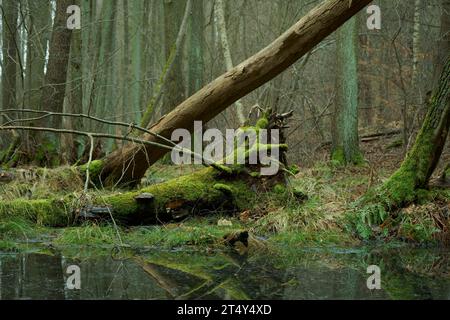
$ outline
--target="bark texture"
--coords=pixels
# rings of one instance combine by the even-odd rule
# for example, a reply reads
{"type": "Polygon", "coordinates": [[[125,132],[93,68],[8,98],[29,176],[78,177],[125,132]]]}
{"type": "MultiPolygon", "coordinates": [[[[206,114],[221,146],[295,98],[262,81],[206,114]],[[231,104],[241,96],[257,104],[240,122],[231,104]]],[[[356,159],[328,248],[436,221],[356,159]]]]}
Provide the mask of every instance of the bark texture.
{"type": "Polygon", "coordinates": [[[358,71],[357,36],[357,19],[354,17],[341,27],[337,34],[336,67],[336,84],[335,115],[333,118],[333,127],[332,160],[342,165],[349,164],[357,164],[362,162],[362,156],[359,148],[358,125],[358,98],[359,94],[358,71]]]}

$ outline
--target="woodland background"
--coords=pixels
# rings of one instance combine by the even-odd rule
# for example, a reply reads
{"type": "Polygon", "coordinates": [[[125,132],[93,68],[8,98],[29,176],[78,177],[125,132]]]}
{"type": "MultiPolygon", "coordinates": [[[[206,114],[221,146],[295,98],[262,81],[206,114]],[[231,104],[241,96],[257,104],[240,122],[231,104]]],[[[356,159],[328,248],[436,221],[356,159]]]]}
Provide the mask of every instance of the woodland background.
{"type": "MultiPolygon", "coordinates": [[[[1,73],[0,107],[5,121],[17,118],[29,118],[31,114],[9,109],[29,109],[92,115],[109,120],[146,125],[153,123],[203,86],[267,45],[321,1],[310,0],[192,0],[190,9],[186,10],[188,0],[76,0],[2,0],[0,25],[1,73]],[[62,2],[60,9],[74,3],[81,7],[81,30],[74,30],[69,38],[55,23],[58,17],[68,17],[67,13],[58,11],[57,2],[62,2]],[[52,32],[56,34],[56,44],[51,46],[52,32]]],[[[295,110],[288,136],[290,161],[303,165],[330,158],[329,146],[333,138],[333,120],[340,104],[337,94],[341,77],[359,86],[356,94],[359,137],[370,141],[375,134],[398,134],[398,139],[393,141],[402,155],[413,142],[425,114],[430,93],[436,86],[438,78],[435,67],[443,63],[442,56],[448,53],[450,0],[381,0],[372,2],[381,8],[382,18],[381,30],[367,30],[366,21],[369,15],[363,10],[353,19],[355,29],[340,39],[336,32],[278,77],[249,94],[209,123],[209,127],[222,129],[239,127],[242,115],[246,115],[255,104],[282,112],[295,110]],[[340,57],[336,48],[341,44],[356,52],[356,62],[340,57]],[[339,72],[342,63],[357,63],[357,72],[344,74],[339,72]],[[356,41],[347,41],[354,34],[356,41]]],[[[2,162],[10,166],[34,163],[47,165],[48,159],[39,148],[47,141],[41,135],[27,132],[9,133],[1,132],[0,147],[6,151],[14,140],[21,146],[11,154],[4,154],[2,162]]],[[[66,135],[53,148],[59,155],[58,163],[73,163],[85,156],[89,141],[83,137],[66,135]]],[[[69,128],[82,131],[100,131],[124,135],[127,129],[94,123],[80,118],[44,119],[37,125],[69,128]]],[[[96,158],[122,145],[121,141],[98,140],[96,158]]],[[[372,151],[374,162],[386,150],[372,151]]],[[[365,156],[370,160],[370,151],[365,150],[365,156]]],[[[58,24],[65,27],[65,20],[58,24]]]]}

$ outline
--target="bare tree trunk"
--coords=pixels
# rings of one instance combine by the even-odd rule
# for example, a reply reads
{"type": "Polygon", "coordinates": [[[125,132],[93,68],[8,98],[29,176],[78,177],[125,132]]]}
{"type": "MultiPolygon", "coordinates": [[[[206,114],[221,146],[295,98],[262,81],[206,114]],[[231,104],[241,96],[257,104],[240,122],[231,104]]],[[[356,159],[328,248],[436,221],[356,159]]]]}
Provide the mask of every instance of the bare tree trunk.
{"type": "MultiPolygon", "coordinates": [[[[225,16],[225,11],[224,6],[222,0],[215,0],[215,17],[217,25],[218,30],[220,35],[220,41],[222,48],[226,69],[228,71],[233,69],[233,65],[230,48],[229,49],[229,44],[226,25],[225,16]]],[[[246,120],[246,116],[244,114],[244,108],[242,103],[239,99],[235,103],[237,117],[240,125],[243,125],[246,120]]]]}
{"type": "MultiPolygon", "coordinates": [[[[81,30],[75,30],[73,31],[70,55],[70,59],[68,75],[67,94],[66,104],[65,107],[67,112],[75,114],[79,114],[83,113],[83,103],[82,80],[82,54],[81,49],[82,47],[81,30]]],[[[70,135],[61,137],[63,142],[62,149],[65,159],[70,163],[75,163],[81,154],[82,150],[82,142],[80,141],[81,137],[77,137],[70,135]]],[[[74,130],[83,130],[83,123],[82,119],[75,118],[66,119],[66,125],[63,126],[74,130]]]]}
{"type": "MultiPolygon", "coordinates": [[[[170,53],[168,54],[167,59],[158,83],[156,84],[154,93],[150,100],[149,104],[141,119],[141,127],[147,127],[150,123],[151,119],[156,113],[162,97],[166,96],[164,103],[167,105],[167,97],[171,91],[175,88],[174,86],[178,80],[174,79],[175,75],[173,72],[181,68],[180,61],[182,54],[183,45],[186,33],[188,19],[190,15],[193,1],[191,0],[187,0],[184,14],[177,37],[174,44],[170,49],[170,53]]],[[[180,85],[177,90],[182,90],[185,85],[180,85]]],[[[164,110],[164,104],[163,106],[163,112],[168,112],[172,110],[164,110]]]]}
{"type": "MultiPolygon", "coordinates": [[[[405,146],[407,151],[411,143],[416,125],[416,120],[420,111],[423,100],[422,91],[422,87],[420,83],[421,67],[421,56],[422,52],[421,48],[422,38],[422,28],[421,24],[422,16],[421,12],[424,8],[424,2],[421,0],[415,0],[414,9],[413,43],[413,57],[412,70],[411,91],[410,95],[411,99],[409,103],[411,108],[406,119],[408,123],[404,125],[408,140],[405,146]]],[[[421,124],[417,124],[418,127],[421,124]]]]}
{"type": "MultiPolygon", "coordinates": [[[[15,1],[3,1],[0,10],[2,21],[2,50],[1,83],[2,109],[17,108],[16,94],[17,84],[17,72],[18,68],[17,64],[18,56],[18,49],[17,44],[18,34],[17,29],[18,9],[19,3],[15,1]]],[[[14,131],[12,135],[8,134],[4,136],[6,143],[4,151],[1,152],[0,157],[0,162],[10,164],[15,161],[13,156],[20,143],[20,135],[14,131]]],[[[15,117],[15,114],[9,114],[8,117],[15,117]]],[[[0,120],[4,120],[1,116],[0,120]]]]}
{"type": "MultiPolygon", "coordinates": [[[[285,70],[340,26],[371,2],[370,0],[354,0],[350,2],[339,0],[328,0],[319,5],[268,46],[259,52],[212,82],[183,102],[174,110],[165,116],[150,128],[153,132],[170,139],[172,131],[178,128],[184,128],[192,131],[195,120],[207,122],[239,99],[273,78],[285,70]]],[[[141,145],[129,144],[103,159],[104,165],[100,178],[107,184],[124,183],[138,183],[148,168],[165,154],[168,150],[161,148],[149,148],[141,145]]],[[[150,135],[144,135],[143,140],[165,142],[150,135]]]]}
{"type": "MultiPolygon", "coordinates": [[[[45,79],[45,85],[42,91],[42,105],[46,110],[54,112],[62,112],[66,89],[67,72],[70,53],[71,37],[72,32],[66,27],[67,8],[72,4],[72,0],[61,0],[56,2],[56,12],[50,44],[49,51],[49,57],[45,79]]],[[[59,136],[53,136],[46,135],[41,143],[39,147],[43,154],[43,159],[37,159],[40,163],[48,164],[59,158],[57,149],[59,148],[59,136]]],[[[49,124],[46,123],[43,125],[55,128],[61,128],[61,117],[53,117],[49,124]]]]}
{"type": "Polygon", "coordinates": [[[18,49],[16,41],[17,41],[17,29],[18,7],[19,3],[16,1],[4,1],[1,7],[2,19],[3,42],[2,55],[3,53],[2,70],[2,105],[3,109],[16,108],[16,87],[17,61],[18,49]]]}
{"type": "MultiPolygon", "coordinates": [[[[166,62],[170,60],[170,55],[175,54],[173,49],[176,44],[180,27],[182,25],[184,9],[186,8],[186,0],[166,0],[164,3],[164,21],[165,43],[166,62]]],[[[165,114],[173,110],[184,98],[184,77],[182,71],[183,70],[182,61],[179,56],[172,61],[173,65],[168,72],[167,86],[165,86],[162,110],[162,114],[165,114]]],[[[180,48],[175,48],[175,52],[177,50],[180,48]]]]}
{"type": "Polygon", "coordinates": [[[192,9],[190,14],[189,51],[189,63],[188,86],[188,96],[190,96],[202,88],[204,84],[204,26],[205,22],[204,15],[204,0],[198,0],[192,2],[192,9]]]}
{"type": "Polygon", "coordinates": [[[439,77],[445,65],[446,60],[450,51],[450,1],[446,0],[441,0],[442,5],[440,23],[441,23],[440,30],[440,34],[439,39],[437,45],[437,51],[435,55],[434,60],[435,70],[433,80],[433,87],[436,87],[438,85],[439,77]]]}
{"type": "Polygon", "coordinates": [[[332,150],[331,158],[340,165],[353,164],[359,164],[363,160],[361,152],[359,148],[358,125],[358,102],[359,92],[358,69],[358,59],[357,50],[358,43],[357,38],[358,30],[357,18],[354,17],[341,27],[337,33],[336,66],[336,84],[335,115],[332,120],[333,125],[332,150]]]}

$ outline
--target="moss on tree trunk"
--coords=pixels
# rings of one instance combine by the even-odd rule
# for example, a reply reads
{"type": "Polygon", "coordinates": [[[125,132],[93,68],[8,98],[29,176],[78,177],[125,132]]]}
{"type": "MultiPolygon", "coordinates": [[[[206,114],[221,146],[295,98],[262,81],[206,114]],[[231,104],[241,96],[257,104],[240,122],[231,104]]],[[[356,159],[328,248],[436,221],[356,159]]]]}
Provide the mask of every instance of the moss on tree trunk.
{"type": "Polygon", "coordinates": [[[417,197],[417,191],[426,188],[430,178],[437,165],[447,138],[450,122],[450,106],[449,102],[450,88],[450,59],[448,59],[440,79],[439,86],[432,100],[427,114],[421,129],[412,148],[408,153],[400,168],[382,185],[378,188],[370,191],[361,200],[363,218],[370,224],[380,224],[395,210],[415,201],[417,197]]]}

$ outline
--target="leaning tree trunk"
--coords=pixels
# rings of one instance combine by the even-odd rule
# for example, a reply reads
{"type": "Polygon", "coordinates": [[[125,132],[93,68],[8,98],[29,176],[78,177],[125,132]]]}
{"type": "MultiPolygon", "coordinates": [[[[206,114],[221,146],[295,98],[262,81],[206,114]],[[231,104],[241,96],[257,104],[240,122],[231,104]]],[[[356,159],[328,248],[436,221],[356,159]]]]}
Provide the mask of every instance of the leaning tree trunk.
{"type": "Polygon", "coordinates": [[[426,188],[430,178],[437,165],[446,142],[450,124],[450,57],[448,57],[439,82],[439,86],[432,100],[427,114],[421,129],[417,137],[414,145],[407,155],[401,166],[381,187],[370,192],[361,200],[364,205],[363,212],[373,212],[369,215],[374,218],[372,222],[381,223],[387,216],[386,214],[413,202],[417,196],[417,190],[426,188]]]}
{"type": "MultiPolygon", "coordinates": [[[[371,2],[371,0],[354,0],[350,1],[336,0],[329,0],[320,4],[267,47],[210,83],[198,92],[180,104],[176,109],[164,116],[150,128],[153,132],[170,139],[173,129],[182,128],[192,131],[195,120],[207,122],[245,95],[272,79],[290,66],[309,51],[322,40],[371,2]]],[[[162,148],[146,147],[140,145],[128,144],[105,158],[101,178],[108,186],[119,182],[132,184],[139,182],[148,168],[165,154],[167,150],[162,148]]],[[[149,141],[165,143],[159,139],[147,134],[143,138],[149,141]]]]}

